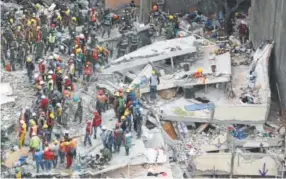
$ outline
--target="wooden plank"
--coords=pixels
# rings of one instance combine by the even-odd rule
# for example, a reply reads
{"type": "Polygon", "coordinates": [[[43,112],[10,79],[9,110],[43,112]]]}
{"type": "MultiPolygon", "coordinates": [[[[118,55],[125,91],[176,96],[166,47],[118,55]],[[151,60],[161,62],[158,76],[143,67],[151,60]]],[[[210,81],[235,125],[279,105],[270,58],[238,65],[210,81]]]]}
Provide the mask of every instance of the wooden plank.
{"type": "Polygon", "coordinates": [[[22,147],[22,148],[15,152],[10,153],[8,157],[5,161],[5,164],[3,164],[9,168],[12,168],[15,162],[18,161],[21,156],[27,156],[30,149],[29,147],[22,147]]]}
{"type": "Polygon", "coordinates": [[[177,139],[177,135],[172,124],[172,122],[166,122],[163,124],[163,128],[166,133],[174,140],[177,139]]]}

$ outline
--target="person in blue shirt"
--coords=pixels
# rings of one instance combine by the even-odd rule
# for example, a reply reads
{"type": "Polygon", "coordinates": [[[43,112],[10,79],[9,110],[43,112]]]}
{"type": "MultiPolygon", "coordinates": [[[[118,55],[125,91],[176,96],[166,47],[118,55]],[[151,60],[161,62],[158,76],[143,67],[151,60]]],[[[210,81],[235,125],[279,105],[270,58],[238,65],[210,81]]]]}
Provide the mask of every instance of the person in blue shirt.
{"type": "Polygon", "coordinates": [[[34,154],[34,158],[36,163],[37,173],[39,173],[39,168],[41,167],[42,170],[44,170],[43,154],[43,150],[42,152],[39,148],[34,154]]]}

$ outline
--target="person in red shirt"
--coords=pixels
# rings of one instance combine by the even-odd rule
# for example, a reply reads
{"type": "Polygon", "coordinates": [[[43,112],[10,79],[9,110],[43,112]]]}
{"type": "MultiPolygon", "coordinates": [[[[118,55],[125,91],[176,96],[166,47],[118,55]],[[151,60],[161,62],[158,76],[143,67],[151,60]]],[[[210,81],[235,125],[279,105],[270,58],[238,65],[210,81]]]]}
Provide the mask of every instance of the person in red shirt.
{"type": "Polygon", "coordinates": [[[45,64],[43,59],[39,59],[39,64],[38,68],[39,66],[39,71],[42,76],[43,80],[44,79],[45,69],[46,69],[45,64]]]}
{"type": "Polygon", "coordinates": [[[71,87],[71,82],[69,78],[67,77],[69,76],[65,76],[64,79],[64,85],[65,89],[68,89],[68,87],[71,87]]]}
{"type": "Polygon", "coordinates": [[[87,64],[84,70],[84,73],[86,81],[89,82],[90,78],[90,77],[92,74],[92,70],[90,62],[87,62],[87,64]]]}
{"type": "Polygon", "coordinates": [[[47,99],[45,95],[42,95],[41,98],[42,100],[41,101],[40,108],[45,112],[47,112],[48,106],[49,101],[48,98],[47,99]]]}
{"type": "Polygon", "coordinates": [[[97,111],[95,112],[94,113],[93,124],[92,124],[94,131],[93,130],[94,134],[94,139],[98,138],[97,137],[96,135],[97,133],[97,128],[101,126],[102,121],[101,117],[97,111]]]}
{"type": "Polygon", "coordinates": [[[47,171],[50,171],[52,166],[52,163],[54,159],[54,153],[51,149],[47,148],[46,148],[43,154],[43,157],[45,161],[47,171]]]}
{"type": "Polygon", "coordinates": [[[86,142],[88,142],[90,145],[91,147],[92,145],[90,137],[92,133],[92,130],[93,126],[91,121],[88,121],[87,123],[85,136],[84,141],[84,146],[86,146],[86,142]]]}
{"type": "Polygon", "coordinates": [[[37,26],[36,31],[36,42],[40,42],[42,38],[42,36],[41,27],[37,26]]]}

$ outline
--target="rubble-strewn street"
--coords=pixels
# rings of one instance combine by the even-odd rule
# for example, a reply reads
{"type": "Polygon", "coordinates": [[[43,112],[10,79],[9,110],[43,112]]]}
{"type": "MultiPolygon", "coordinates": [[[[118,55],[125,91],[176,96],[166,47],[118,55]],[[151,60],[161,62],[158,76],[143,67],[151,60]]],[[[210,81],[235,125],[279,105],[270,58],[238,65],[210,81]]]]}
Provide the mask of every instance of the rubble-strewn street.
{"type": "Polygon", "coordinates": [[[285,135],[286,129],[281,105],[277,99],[282,95],[273,88],[272,64],[275,41],[265,39],[259,47],[255,48],[249,35],[254,33],[251,27],[252,20],[251,0],[219,0],[210,2],[209,0],[191,0],[187,2],[188,11],[181,7],[182,12],[172,13],[177,7],[168,9],[171,3],[167,1],[138,0],[132,1],[118,0],[97,0],[93,1],[81,0],[55,1],[45,0],[33,1],[6,0],[1,2],[1,74],[0,93],[1,115],[1,178],[173,178],[284,178],[285,170],[285,135]]]}

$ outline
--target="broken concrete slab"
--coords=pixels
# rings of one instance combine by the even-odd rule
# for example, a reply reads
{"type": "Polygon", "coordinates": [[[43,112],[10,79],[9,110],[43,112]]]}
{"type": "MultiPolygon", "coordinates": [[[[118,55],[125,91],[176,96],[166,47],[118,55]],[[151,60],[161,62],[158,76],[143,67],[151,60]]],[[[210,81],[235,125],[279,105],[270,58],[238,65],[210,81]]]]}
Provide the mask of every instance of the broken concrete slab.
{"type": "Polygon", "coordinates": [[[0,94],[1,94],[9,96],[13,95],[13,89],[9,83],[0,83],[0,94]]]}

